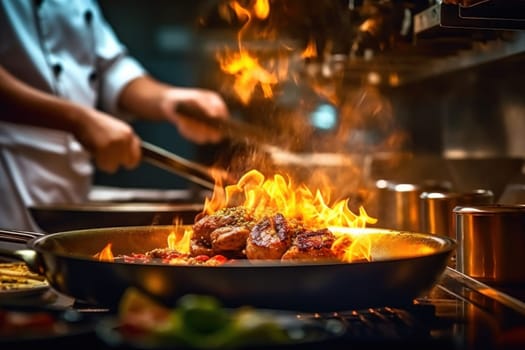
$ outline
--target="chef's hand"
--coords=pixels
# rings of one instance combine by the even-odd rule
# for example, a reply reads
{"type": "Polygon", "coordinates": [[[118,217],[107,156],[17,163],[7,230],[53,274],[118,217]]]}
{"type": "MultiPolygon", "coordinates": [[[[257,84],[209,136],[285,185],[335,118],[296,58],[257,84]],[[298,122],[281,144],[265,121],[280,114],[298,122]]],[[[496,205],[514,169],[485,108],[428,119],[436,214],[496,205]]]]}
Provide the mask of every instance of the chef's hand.
{"type": "Polygon", "coordinates": [[[129,124],[97,110],[85,107],[87,108],[80,108],[78,119],[83,121],[76,126],[73,132],[77,140],[90,152],[97,167],[101,170],[112,173],[118,170],[121,166],[128,169],[136,168],[141,160],[141,140],[129,124]]]}
{"type": "Polygon", "coordinates": [[[175,125],[182,136],[199,144],[219,142],[224,136],[220,131],[195,120],[193,120],[191,115],[185,115],[178,111],[178,106],[183,105],[190,109],[210,118],[215,118],[224,119],[228,118],[228,108],[220,95],[213,91],[201,89],[189,88],[172,88],[164,92],[160,103],[161,109],[167,120],[171,121],[175,125]]]}
{"type": "Polygon", "coordinates": [[[227,119],[229,114],[226,104],[222,98],[217,92],[207,89],[176,87],[160,82],[149,76],[143,76],[135,79],[126,85],[119,97],[119,107],[123,110],[144,119],[169,121],[175,125],[183,137],[200,144],[209,143],[215,143],[221,140],[224,135],[218,130],[192,119],[192,116],[185,116],[176,111],[179,105],[183,105],[207,117],[227,119]]]}
{"type": "Polygon", "coordinates": [[[4,113],[0,113],[0,120],[18,124],[30,125],[66,131],[73,134],[78,141],[92,154],[95,164],[102,170],[109,172],[115,172],[120,166],[131,168],[137,166],[141,158],[140,140],[133,130],[130,125],[116,118],[92,108],[76,104],[69,101],[39,90],[19,80],[0,65],[0,105],[4,113]]]}

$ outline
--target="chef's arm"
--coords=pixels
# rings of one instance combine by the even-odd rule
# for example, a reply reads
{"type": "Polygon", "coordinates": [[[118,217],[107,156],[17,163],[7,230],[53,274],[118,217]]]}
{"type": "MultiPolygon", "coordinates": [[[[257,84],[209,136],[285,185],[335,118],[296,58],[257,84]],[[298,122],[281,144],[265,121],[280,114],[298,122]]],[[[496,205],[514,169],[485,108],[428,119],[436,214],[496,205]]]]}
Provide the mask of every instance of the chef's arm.
{"type": "Polygon", "coordinates": [[[74,133],[81,108],[74,104],[50,94],[41,91],[30,86],[16,78],[0,65],[0,106],[2,106],[0,114],[0,120],[20,124],[24,124],[61,130],[74,133]]]}
{"type": "Polygon", "coordinates": [[[196,121],[192,120],[191,116],[180,114],[177,110],[177,106],[184,104],[211,118],[228,118],[229,112],[226,104],[222,97],[216,92],[208,89],[177,87],[161,82],[150,76],[144,75],[131,80],[123,89],[118,98],[118,105],[119,109],[143,119],[159,121],[168,121],[174,124],[182,135],[188,139],[197,143],[218,142],[223,136],[219,131],[196,121]]]}
{"type": "Polygon", "coordinates": [[[83,106],[60,98],[54,95],[36,89],[16,78],[0,65],[0,121],[29,125],[65,131],[72,134],[92,154],[96,164],[103,171],[114,172],[121,166],[132,168],[138,165],[141,157],[140,140],[128,124],[118,119],[89,107],[83,106]]]}

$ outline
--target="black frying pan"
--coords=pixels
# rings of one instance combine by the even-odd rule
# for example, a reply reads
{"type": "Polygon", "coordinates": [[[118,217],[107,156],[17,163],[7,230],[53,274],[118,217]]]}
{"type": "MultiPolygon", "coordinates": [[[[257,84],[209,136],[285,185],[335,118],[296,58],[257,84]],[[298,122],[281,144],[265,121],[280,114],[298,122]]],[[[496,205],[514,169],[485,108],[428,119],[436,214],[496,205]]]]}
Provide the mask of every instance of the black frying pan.
{"type": "MultiPolygon", "coordinates": [[[[52,287],[60,292],[78,299],[112,308],[116,307],[124,291],[131,286],[137,287],[168,305],[173,305],[179,296],[189,293],[202,293],[216,296],[227,306],[253,305],[258,307],[321,312],[384,306],[405,306],[433,286],[445,268],[456,243],[452,239],[435,235],[369,228],[362,230],[367,237],[373,238],[371,254],[375,260],[371,262],[350,263],[310,264],[298,263],[286,264],[278,262],[255,264],[245,261],[219,266],[185,266],[98,261],[91,257],[111,241],[114,255],[147,251],[151,249],[166,246],[167,235],[173,230],[174,226],[138,226],[80,230],[63,232],[40,236],[29,241],[26,249],[2,253],[23,260],[33,270],[45,275],[52,287]]],[[[0,231],[0,236],[11,236],[13,231],[0,231]]]]}
{"type": "Polygon", "coordinates": [[[169,225],[174,224],[176,220],[184,224],[193,224],[197,214],[201,213],[204,205],[196,203],[166,203],[132,202],[115,203],[107,202],[87,202],[76,204],[44,204],[31,206],[29,210],[35,222],[44,232],[49,233],[91,228],[117,227],[128,226],[169,225]]]}

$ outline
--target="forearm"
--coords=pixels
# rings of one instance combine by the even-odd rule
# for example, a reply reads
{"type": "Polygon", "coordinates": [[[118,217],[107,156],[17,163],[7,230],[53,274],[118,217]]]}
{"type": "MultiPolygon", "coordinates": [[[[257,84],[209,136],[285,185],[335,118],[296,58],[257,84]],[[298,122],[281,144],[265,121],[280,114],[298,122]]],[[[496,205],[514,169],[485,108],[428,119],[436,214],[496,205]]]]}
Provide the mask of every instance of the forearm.
{"type": "Polygon", "coordinates": [[[61,130],[74,133],[77,127],[81,107],[48,93],[42,92],[28,85],[16,78],[0,66],[0,106],[2,106],[0,114],[0,120],[19,124],[23,124],[43,127],[61,130]]]}
{"type": "Polygon", "coordinates": [[[144,119],[157,121],[165,119],[165,114],[161,109],[161,104],[160,100],[167,91],[173,88],[148,76],[142,76],[133,80],[124,88],[119,97],[118,105],[123,110],[133,114],[140,118],[144,119]]]}

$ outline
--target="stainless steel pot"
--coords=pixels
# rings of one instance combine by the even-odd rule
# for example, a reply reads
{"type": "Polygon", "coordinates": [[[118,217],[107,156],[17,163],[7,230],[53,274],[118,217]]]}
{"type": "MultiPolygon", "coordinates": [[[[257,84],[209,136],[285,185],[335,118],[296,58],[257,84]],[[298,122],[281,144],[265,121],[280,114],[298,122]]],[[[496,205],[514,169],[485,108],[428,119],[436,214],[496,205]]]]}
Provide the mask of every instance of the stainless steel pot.
{"type": "Polygon", "coordinates": [[[441,190],[448,189],[448,183],[436,181],[409,182],[399,182],[391,180],[380,179],[376,181],[375,186],[376,215],[380,227],[385,227],[398,230],[417,231],[421,231],[422,219],[420,213],[421,209],[420,196],[424,191],[441,190]]]}
{"type": "Polygon", "coordinates": [[[445,235],[455,239],[456,238],[455,225],[455,217],[453,214],[453,209],[458,206],[483,205],[488,205],[494,203],[494,196],[491,190],[478,189],[477,190],[466,192],[423,192],[420,196],[421,230],[426,232],[445,235]]]}
{"type": "Polygon", "coordinates": [[[457,257],[457,267],[459,271],[482,281],[500,284],[525,284],[525,234],[525,205],[488,205],[484,206],[467,206],[454,208],[458,248],[457,257]]]}

